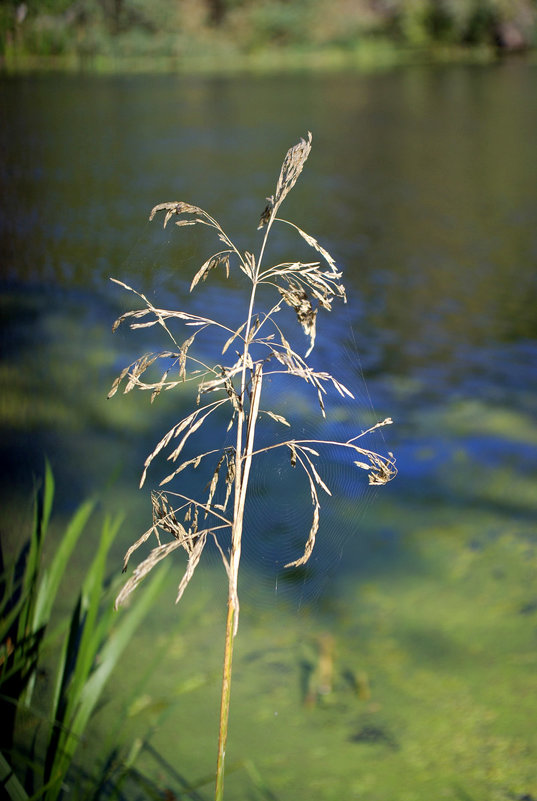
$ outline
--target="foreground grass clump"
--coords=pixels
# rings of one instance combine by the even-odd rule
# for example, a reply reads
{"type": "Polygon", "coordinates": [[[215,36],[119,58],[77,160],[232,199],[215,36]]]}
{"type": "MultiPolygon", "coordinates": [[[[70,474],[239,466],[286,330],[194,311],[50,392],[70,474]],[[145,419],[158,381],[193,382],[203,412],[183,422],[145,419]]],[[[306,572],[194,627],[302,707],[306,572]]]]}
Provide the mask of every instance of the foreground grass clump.
{"type": "MultiPolygon", "coordinates": [[[[215,463],[205,496],[195,498],[178,491],[152,492],[153,524],[126,552],[125,569],[132,554],[154,534],[158,544],[135,570],[115,602],[119,607],[154,566],[179,547],[187,551],[187,568],[178,586],[177,601],[181,598],[210,539],[216,544],[228,577],[228,600],[215,799],[223,798],[224,763],[229,711],[233,646],[239,619],[238,581],[244,518],[252,460],[278,448],[288,452],[291,468],[299,467],[307,478],[312,504],[312,521],[302,554],[285,566],[291,568],[306,564],[313,550],[320,520],[320,491],[331,494],[319,471],[320,451],[324,446],[337,447],[350,455],[358,471],[366,471],[370,485],[383,485],[396,475],[393,454],[382,455],[360,444],[371,430],[392,422],[388,418],[344,441],[285,438],[256,449],[256,430],[259,420],[267,417],[283,427],[291,424],[277,409],[263,408],[263,379],[284,375],[303,380],[315,391],[323,418],[326,414],[324,398],[330,387],[342,396],[353,397],[349,390],[329,372],[311,367],[307,360],[315,344],[318,310],[331,311],[333,302],[347,300],[340,273],[332,256],[310,235],[293,223],[277,216],[281,205],[296,182],[311,151],[311,133],[286,153],[274,194],[268,198],[257,229],[263,231],[258,254],[239,250],[216,219],[204,210],[183,200],[155,205],[149,218],[164,212],[164,227],[174,218],[177,226],[203,225],[215,231],[221,247],[204,262],[191,281],[191,291],[206,279],[211,271],[237,269],[249,288],[243,322],[235,330],[219,319],[189,312],[156,308],[147,297],[122,282],[115,282],[138,295],[145,307],[124,313],[116,322],[114,328],[127,319],[132,328],[162,327],[173,344],[173,349],[145,354],[124,369],[115,381],[108,396],[113,396],[124,381],[124,393],[136,388],[151,391],[151,398],[191,381],[197,387],[196,407],[165,434],[145,461],[141,482],[143,486],[152,460],[174,442],[167,458],[175,467],[161,482],[161,486],[173,481],[185,468],[195,469],[210,457],[215,463]],[[318,254],[319,261],[290,261],[264,266],[267,245],[274,223],[288,226],[318,254]],[[209,420],[219,420],[225,412],[224,434],[232,432],[233,444],[184,457],[187,443],[209,420]],[[291,336],[283,331],[283,312],[288,306],[294,311],[308,343],[304,357],[290,344],[291,336]],[[210,365],[198,342],[200,335],[208,331],[221,337],[221,359],[234,352],[233,359],[210,365]],[[272,290],[275,297],[268,309],[257,302],[261,288],[272,290]],[[177,321],[194,332],[181,341],[170,326],[177,321]],[[147,377],[147,370],[161,361],[166,368],[156,381],[147,377]]],[[[216,430],[214,444],[223,440],[216,430]]]]}
{"type": "MultiPolygon", "coordinates": [[[[51,470],[47,464],[42,495],[36,511],[29,542],[24,545],[16,562],[7,566],[0,575],[0,775],[1,797],[21,801],[31,797],[54,801],[60,797],[76,771],[75,758],[106,685],[120,657],[160,590],[164,574],[156,574],[146,593],[118,620],[114,614],[111,591],[106,574],[107,556],[121,524],[120,517],[106,518],[94,557],[87,569],[70,616],[58,623],[55,605],[61,584],[69,570],[70,559],[95,507],[95,501],[87,501],[78,508],[68,524],[51,560],[44,565],[43,552],[53,506],[54,482],[51,470]],[[38,680],[41,675],[52,688],[52,693],[38,692],[38,680]],[[50,651],[56,655],[51,666],[50,651]],[[49,631],[52,618],[55,624],[53,631],[49,631]]],[[[111,751],[102,755],[103,772],[94,768],[92,775],[81,775],[75,782],[78,793],[69,797],[82,798],[87,791],[91,798],[105,797],[98,789],[105,781],[109,788],[125,780],[130,769],[117,758],[111,760],[111,751]]]]}

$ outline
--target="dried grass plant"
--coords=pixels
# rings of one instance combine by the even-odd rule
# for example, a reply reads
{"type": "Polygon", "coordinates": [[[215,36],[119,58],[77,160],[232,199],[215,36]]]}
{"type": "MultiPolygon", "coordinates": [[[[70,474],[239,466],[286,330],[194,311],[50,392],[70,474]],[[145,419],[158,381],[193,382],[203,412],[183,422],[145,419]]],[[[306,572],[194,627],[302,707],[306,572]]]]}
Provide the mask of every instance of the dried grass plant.
{"type": "Polygon", "coordinates": [[[125,321],[134,329],[159,325],[173,344],[172,349],[146,354],[125,368],[114,382],[108,397],[113,396],[122,385],[125,394],[135,388],[151,391],[151,400],[189,380],[197,385],[197,406],[169,430],[146,459],[140,485],[144,484],[150,464],[162,451],[169,450],[167,458],[175,467],[160,484],[168,484],[187,468],[197,468],[202,460],[213,458],[216,467],[204,498],[189,497],[178,491],[152,491],[153,525],[126,551],[124,571],[132,554],[153,535],[157,544],[134,571],[117,598],[116,606],[122,605],[141,581],[157,564],[178,548],[186,550],[187,564],[176,594],[178,602],[192,577],[209,539],[215,541],[228,577],[228,601],[216,781],[216,801],[223,799],[224,764],[229,715],[233,644],[239,621],[238,583],[244,515],[252,460],[273,449],[287,449],[292,467],[300,467],[308,479],[312,506],[312,522],[301,557],[286,565],[288,569],[308,562],[319,529],[320,491],[331,494],[318,469],[322,446],[338,446],[351,452],[357,468],[366,472],[370,484],[383,485],[397,474],[393,454],[382,455],[361,445],[364,437],[374,429],[393,422],[388,418],[342,442],[286,438],[256,451],[256,428],[261,411],[285,427],[290,423],[275,410],[261,408],[263,378],[281,372],[307,382],[317,394],[321,412],[325,416],[324,397],[330,387],[342,396],[353,397],[350,391],[330,373],[313,369],[306,361],[315,344],[318,309],[331,310],[334,300],[346,302],[345,290],[335,261],[313,236],[278,215],[282,203],[295,184],[311,151],[311,134],[286,152],[274,194],[268,198],[257,229],[263,231],[258,255],[238,249],[218,221],[201,208],[182,201],[161,203],[152,208],[149,220],[162,213],[164,227],[172,220],[178,227],[199,225],[214,229],[220,248],[203,263],[191,281],[191,292],[215,269],[240,270],[249,286],[249,298],[244,321],[235,331],[216,319],[187,312],[156,308],[147,297],[121,281],[112,280],[137,296],[144,306],[124,314],[114,323],[114,330],[125,321]],[[314,250],[318,260],[289,262],[263,266],[267,242],[274,224],[290,226],[314,250]],[[188,440],[208,422],[217,410],[227,410],[229,431],[233,432],[234,446],[200,453],[182,462],[181,458],[188,440]],[[209,329],[217,330],[222,338],[221,358],[236,353],[228,362],[210,366],[194,354],[196,339],[209,329]],[[304,357],[292,348],[279,323],[278,312],[286,306],[292,307],[309,343],[304,357]],[[262,284],[273,288],[276,298],[269,310],[256,309],[256,294],[262,284]],[[178,340],[168,325],[177,320],[191,331],[182,342],[178,340]],[[157,382],[148,380],[146,370],[161,361],[167,367],[157,382]],[[216,488],[223,481],[222,503],[215,503],[216,488]]]}

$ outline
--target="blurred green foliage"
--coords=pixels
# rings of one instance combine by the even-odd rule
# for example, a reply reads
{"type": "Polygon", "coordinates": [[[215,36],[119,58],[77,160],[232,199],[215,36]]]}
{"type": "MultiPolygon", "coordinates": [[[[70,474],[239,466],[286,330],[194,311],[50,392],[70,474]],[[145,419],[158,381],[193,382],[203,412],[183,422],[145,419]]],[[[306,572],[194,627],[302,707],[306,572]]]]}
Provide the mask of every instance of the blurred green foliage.
{"type": "Polygon", "coordinates": [[[0,57],[8,67],[16,67],[28,57],[72,59],[77,65],[98,66],[99,59],[166,58],[172,67],[185,66],[203,59],[222,64],[255,52],[270,50],[276,55],[289,48],[319,51],[356,49],[364,44],[389,41],[395,46],[428,49],[442,47],[488,47],[512,51],[532,48],[537,41],[537,0],[353,0],[211,0],[29,0],[25,2],[6,0],[0,7],[0,57]]]}
{"type": "MultiPolygon", "coordinates": [[[[147,587],[148,592],[123,614],[117,615],[113,610],[114,586],[106,577],[107,556],[121,523],[118,517],[105,519],[99,542],[95,542],[94,557],[83,578],[78,595],[70,614],[58,620],[57,605],[60,587],[65,591],[65,578],[71,568],[71,557],[96,504],[91,500],[80,505],[69,522],[53,555],[48,561],[44,557],[44,548],[53,505],[54,481],[51,469],[47,462],[42,493],[36,506],[33,528],[17,559],[4,568],[2,548],[0,552],[0,763],[0,797],[15,801],[24,801],[30,797],[56,801],[77,772],[75,759],[98,705],[102,703],[103,691],[121,656],[160,591],[165,573],[161,571],[147,587]]],[[[101,790],[106,784],[109,791],[130,778],[134,760],[126,753],[120,754],[117,726],[114,740],[108,742],[91,774],[76,777],[77,798],[109,797],[101,790]]]]}

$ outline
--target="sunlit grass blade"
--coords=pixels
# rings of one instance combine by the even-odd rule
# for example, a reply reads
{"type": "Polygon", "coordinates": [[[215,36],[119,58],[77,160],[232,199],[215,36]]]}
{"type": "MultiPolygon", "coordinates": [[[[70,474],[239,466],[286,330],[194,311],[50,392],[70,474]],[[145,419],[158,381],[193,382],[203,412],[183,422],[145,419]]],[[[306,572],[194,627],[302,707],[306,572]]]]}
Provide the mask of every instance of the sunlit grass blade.
{"type": "Polygon", "coordinates": [[[29,797],[13,770],[2,754],[0,752],[0,786],[3,791],[2,798],[10,799],[8,801],[28,801],[29,797]]]}
{"type": "MultiPolygon", "coordinates": [[[[45,781],[59,779],[64,775],[77,744],[80,733],[72,732],[70,726],[80,702],[82,692],[89,675],[100,645],[98,637],[98,615],[102,596],[107,554],[121,522],[120,518],[113,521],[107,518],[104,523],[100,543],[83,585],[79,598],[71,619],[70,629],[62,651],[52,708],[54,725],[48,743],[45,764],[45,781]]],[[[47,797],[47,801],[54,801],[59,791],[59,786],[55,785],[47,797]]]]}
{"type": "MultiPolygon", "coordinates": [[[[65,573],[67,564],[75,546],[87,523],[95,507],[95,500],[90,500],[85,502],[79,507],[68,525],[50,566],[44,569],[42,575],[37,592],[31,625],[31,631],[35,634],[48,625],[52,609],[60,583],[65,573]]],[[[25,703],[29,705],[36,677],[34,673],[27,688],[25,703]]]]}
{"type": "Polygon", "coordinates": [[[29,630],[35,603],[35,590],[42,554],[43,543],[48,527],[51,514],[54,494],[54,479],[48,459],[45,463],[45,474],[41,504],[36,498],[34,521],[25,561],[24,574],[22,585],[22,596],[28,600],[23,608],[18,623],[17,641],[23,641],[29,630]]]}
{"type": "MultiPolygon", "coordinates": [[[[120,518],[105,521],[99,549],[91,566],[72,618],[70,630],[62,656],[61,675],[55,694],[54,712],[55,726],[49,741],[45,776],[47,780],[61,779],[66,773],[105,685],[125,648],[139,624],[151,607],[163,583],[165,572],[159,571],[148,585],[147,591],[121,618],[112,629],[113,609],[110,599],[102,610],[101,603],[104,591],[106,556],[120,524],[120,518]]],[[[54,801],[58,796],[60,785],[56,783],[47,796],[47,801],[54,801]]]]}
{"type": "Polygon", "coordinates": [[[166,565],[153,575],[152,581],[147,583],[145,592],[123,615],[99,652],[99,665],[85,685],[81,694],[80,703],[73,725],[75,732],[84,728],[106,682],[109,678],[121,655],[141,622],[151,608],[162,588],[168,569],[166,565]]]}

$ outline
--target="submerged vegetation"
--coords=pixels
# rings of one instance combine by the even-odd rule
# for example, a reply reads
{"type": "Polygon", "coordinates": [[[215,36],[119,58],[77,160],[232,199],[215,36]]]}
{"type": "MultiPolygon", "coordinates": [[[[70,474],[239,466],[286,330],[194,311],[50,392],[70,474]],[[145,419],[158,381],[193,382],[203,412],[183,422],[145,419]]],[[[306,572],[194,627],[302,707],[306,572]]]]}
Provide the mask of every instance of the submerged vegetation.
{"type": "Polygon", "coordinates": [[[239,68],[267,69],[296,67],[379,66],[401,58],[402,50],[420,50],[450,58],[463,51],[483,59],[497,50],[518,51],[534,48],[537,37],[537,10],[535,0],[387,0],[381,3],[368,0],[325,2],[321,0],[181,0],[171,4],[165,0],[57,0],[18,2],[11,0],[0,7],[0,54],[9,70],[35,66],[80,67],[103,70],[153,68],[172,70],[239,68]]]}
{"type": "MultiPolygon", "coordinates": [[[[178,602],[192,577],[208,541],[214,541],[228,576],[228,599],[216,788],[216,801],[223,797],[224,763],[229,715],[233,644],[239,621],[239,599],[238,584],[244,520],[252,461],[278,448],[289,453],[290,468],[300,468],[307,478],[313,511],[311,527],[302,553],[284,567],[293,568],[306,564],[314,548],[321,512],[320,493],[332,494],[319,472],[320,451],[328,445],[347,454],[358,471],[366,471],[370,485],[384,485],[396,475],[394,454],[382,455],[364,446],[361,441],[373,430],[392,422],[389,417],[343,441],[285,438],[259,448],[255,433],[260,419],[268,419],[285,428],[291,425],[278,409],[266,408],[262,382],[286,376],[301,379],[315,391],[323,418],[326,414],[324,401],[328,388],[353,399],[352,393],[329,372],[313,368],[306,360],[315,345],[317,316],[320,309],[330,311],[334,302],[347,300],[336,261],[318,241],[295,224],[278,216],[279,209],[300,175],[311,150],[311,133],[286,153],[274,193],[268,198],[258,228],[264,231],[257,257],[251,251],[241,251],[214,218],[201,208],[182,201],[160,203],[151,210],[150,220],[164,212],[164,227],[173,218],[177,226],[203,225],[215,231],[223,248],[210,256],[193,277],[190,291],[206,279],[212,270],[239,270],[249,287],[243,322],[234,330],[223,320],[188,312],[156,308],[146,296],[113,279],[141,299],[146,307],[124,313],[114,324],[114,329],[127,320],[132,329],[160,326],[172,342],[174,350],[147,353],[123,369],[111,388],[109,398],[123,385],[125,394],[135,388],[151,392],[151,399],[190,382],[196,387],[195,408],[168,431],[146,459],[140,485],[144,483],[153,459],[176,441],[167,459],[176,466],[159,484],[168,484],[187,468],[196,469],[209,457],[215,465],[203,498],[195,498],[178,491],[152,492],[153,524],[127,551],[124,564],[125,571],[132,553],[154,535],[158,543],[135,570],[115,602],[119,607],[154,567],[177,549],[184,549],[188,557],[186,571],[178,586],[178,602]],[[264,267],[270,233],[275,224],[288,226],[320,256],[319,262],[286,261],[264,267]],[[223,412],[223,431],[231,434],[231,443],[183,458],[191,436],[223,412]],[[291,346],[283,312],[287,306],[293,310],[309,344],[304,358],[291,346]],[[218,359],[234,353],[230,362],[211,365],[198,340],[216,331],[220,340],[218,359]],[[170,326],[177,321],[194,332],[181,342],[170,326]],[[166,368],[158,379],[147,378],[148,370],[162,362],[166,368]],[[265,289],[277,297],[266,306],[259,302],[259,294],[265,289]]],[[[222,437],[217,428],[212,439],[216,445],[222,437]]]]}

